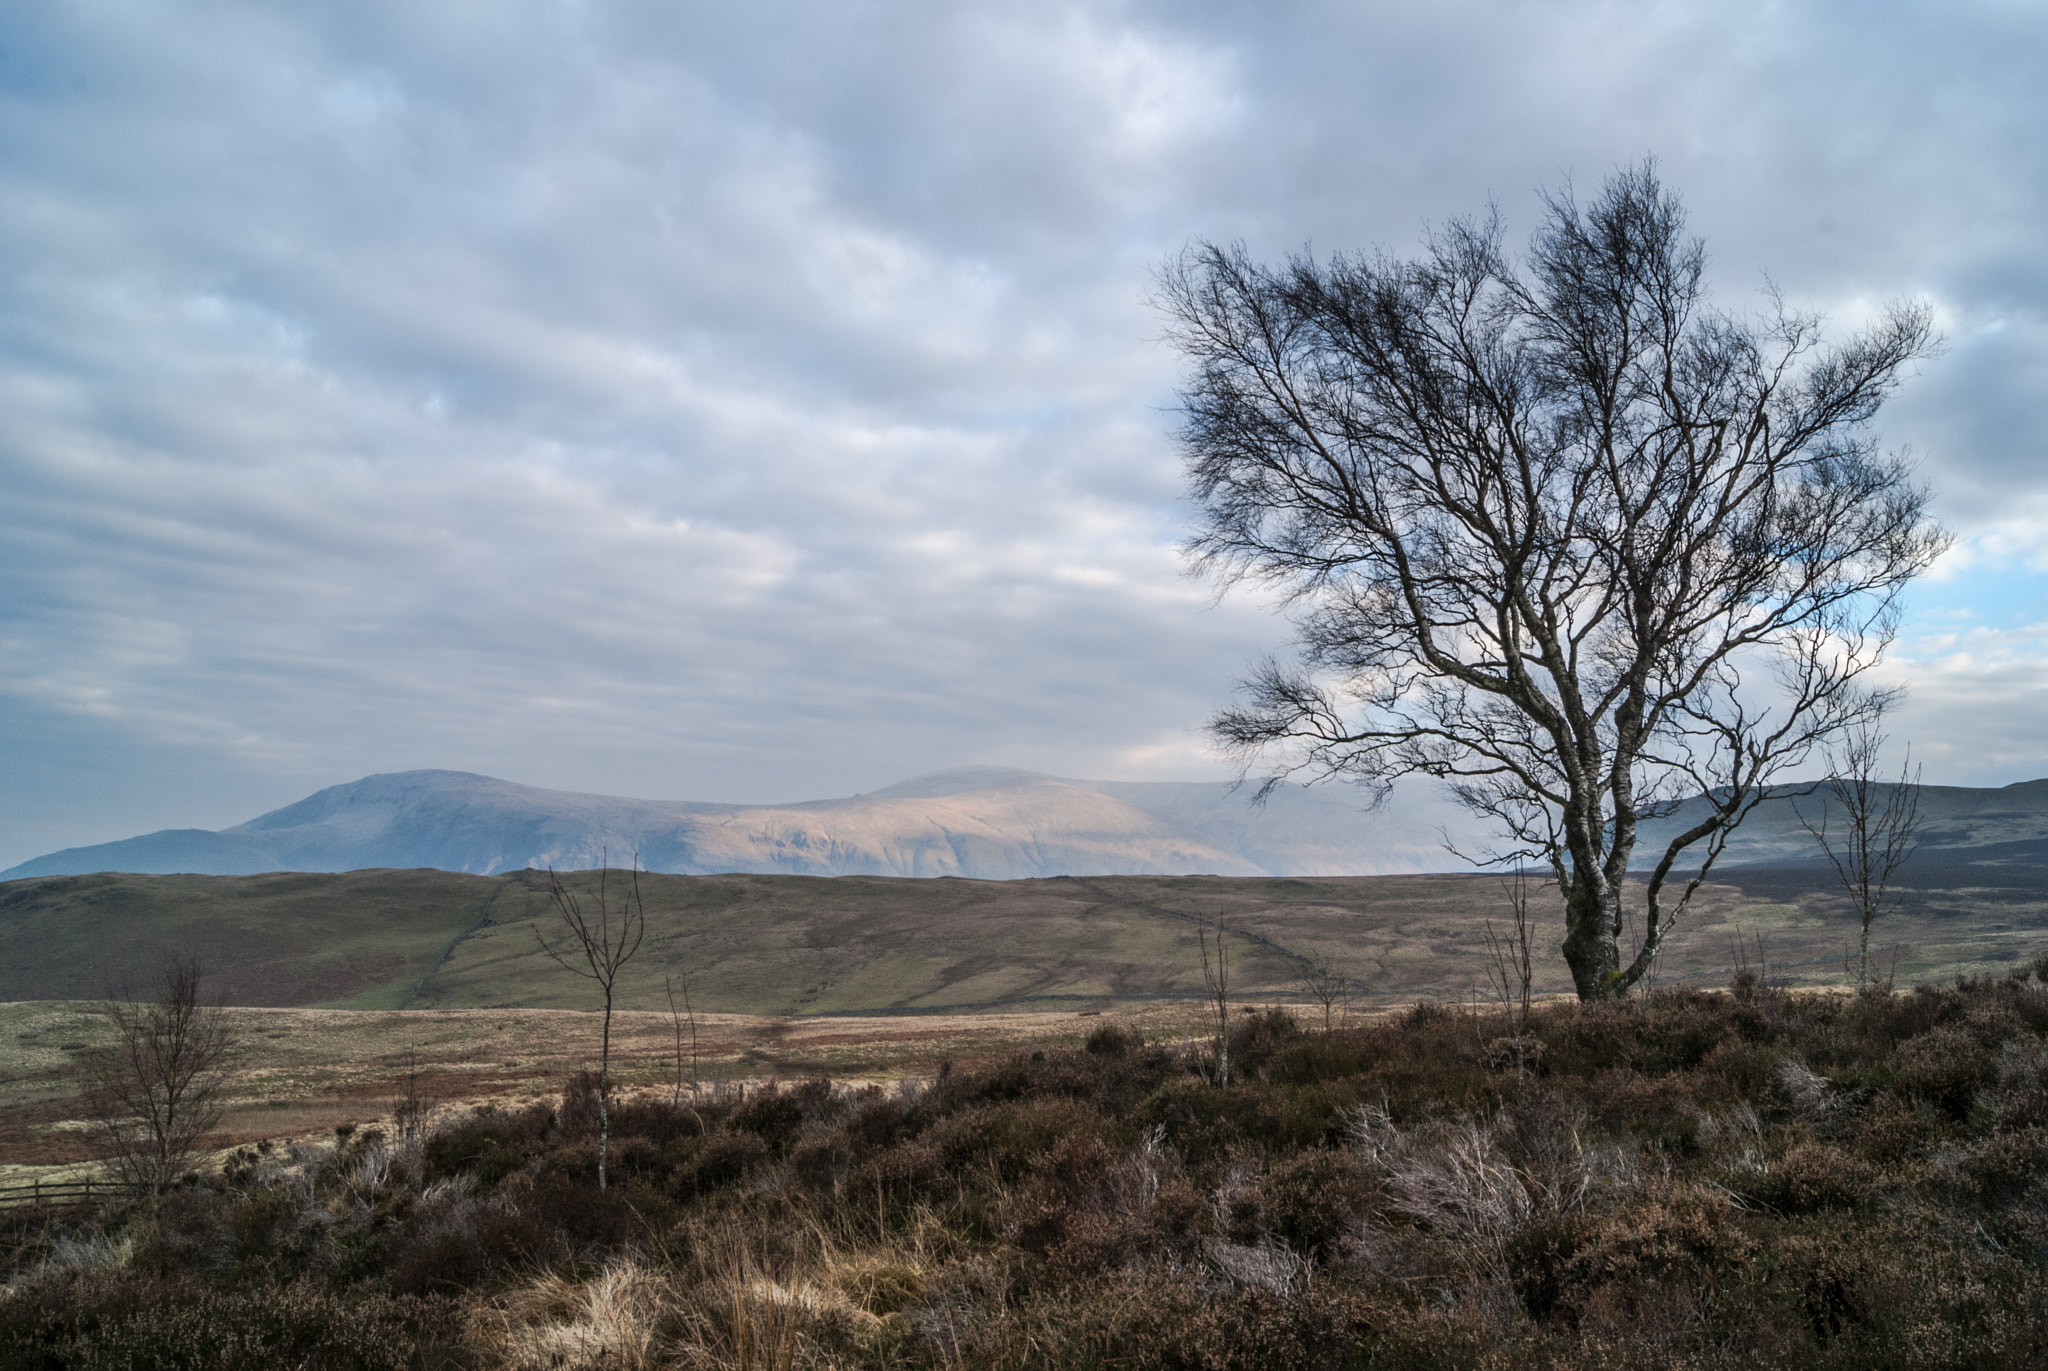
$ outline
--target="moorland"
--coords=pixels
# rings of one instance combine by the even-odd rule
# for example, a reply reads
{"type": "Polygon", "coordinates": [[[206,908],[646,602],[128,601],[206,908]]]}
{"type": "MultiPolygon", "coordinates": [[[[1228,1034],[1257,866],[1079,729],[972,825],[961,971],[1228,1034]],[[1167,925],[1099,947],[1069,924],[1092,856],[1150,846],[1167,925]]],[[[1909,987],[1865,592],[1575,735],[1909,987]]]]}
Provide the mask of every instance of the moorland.
{"type": "MultiPolygon", "coordinates": [[[[1704,890],[1648,997],[1580,1007],[1541,933],[1523,1049],[1484,980],[1486,926],[1506,923],[1508,891],[1492,876],[1281,879],[1128,876],[1009,881],[641,875],[649,936],[620,983],[609,1187],[597,1189],[591,1081],[600,1029],[589,988],[539,949],[556,915],[544,872],[43,877],[0,884],[1,1181],[93,1175],[99,1150],[80,1068],[109,1030],[94,997],[176,950],[211,964],[240,1048],[214,1156],[164,1198],[4,1212],[0,1366],[1566,1366],[1570,1365],[2033,1365],[2048,1321],[2048,990],[2038,964],[2048,900],[2031,860],[1920,861],[1879,931],[1883,984],[1841,994],[1852,926],[1843,900],[1810,864],[1733,868],[1704,890]],[[1233,950],[1226,1082],[1197,939],[1221,934],[1233,950]],[[1344,984],[1330,1015],[1303,997],[1302,971],[1320,966],[1344,984]],[[409,1092],[426,1106],[415,1128],[394,1107],[409,1092]]],[[[600,873],[563,878],[589,899],[600,873]]],[[[1531,888],[1539,931],[1556,912],[1531,888]]]]}
{"type": "MultiPolygon", "coordinates": [[[[1200,995],[1199,933],[1231,935],[1241,990],[1255,999],[1289,996],[1310,962],[1338,972],[1362,1004],[1464,999],[1481,979],[1485,924],[1506,919],[1509,899],[1499,876],[1460,874],[1301,878],[1098,876],[1005,881],[757,875],[684,876],[640,875],[649,938],[619,982],[622,1008],[663,1009],[666,982],[689,982],[699,1008],[722,1013],[780,1015],[1104,1009],[1200,995]]],[[[0,1000],[88,1000],[149,976],[168,953],[197,954],[229,1004],[346,1009],[589,1008],[588,988],[541,953],[536,935],[555,921],[546,872],[524,870],[490,877],[423,869],[210,877],[107,874],[41,877],[0,883],[0,1000]]],[[[1894,978],[1904,983],[1998,970],[2030,957],[2048,925],[2048,863],[1989,850],[1924,851],[1904,871],[1876,938],[1899,955],[1894,978]]],[[[1668,942],[1657,974],[1666,981],[1726,981],[1741,941],[1790,985],[1839,984],[1855,921],[1830,872],[1806,863],[1731,867],[1714,875],[1668,942]]],[[[1565,968],[1546,945],[1537,949],[1538,993],[1567,991],[1565,968]]],[[[1555,926],[1555,891],[1531,881],[1531,911],[1540,928],[1555,926]]],[[[565,874],[571,892],[595,896],[599,872],[565,874]]]]}
{"type": "Polygon", "coordinates": [[[0,1365],[115,1367],[1706,1367],[2024,1367],[2048,1354],[2048,966],[1942,987],[1843,995],[1786,992],[1743,973],[1724,992],[1672,987],[1622,1002],[1538,1005],[1525,1023],[1430,1003],[1327,1031],[1279,1008],[1234,1018],[1225,1080],[1212,1042],[1095,1015],[1083,1037],[952,1060],[894,1080],[644,1082],[611,1108],[609,1185],[598,1186],[595,1087],[586,1074],[526,1100],[444,1108],[415,1130],[385,1121],[241,1146],[166,1196],[72,1211],[7,1211],[0,1365]]]}

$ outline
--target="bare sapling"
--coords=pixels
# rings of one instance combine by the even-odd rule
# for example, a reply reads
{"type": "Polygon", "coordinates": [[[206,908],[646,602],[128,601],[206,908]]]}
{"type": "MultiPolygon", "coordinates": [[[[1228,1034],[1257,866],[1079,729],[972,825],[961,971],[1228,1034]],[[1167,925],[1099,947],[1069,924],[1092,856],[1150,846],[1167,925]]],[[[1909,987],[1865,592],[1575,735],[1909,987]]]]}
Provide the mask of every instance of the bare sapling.
{"type": "Polygon", "coordinates": [[[1229,979],[1227,950],[1224,932],[1218,929],[1212,955],[1207,930],[1198,930],[1207,997],[1213,1002],[1218,1024],[1215,1075],[1215,1083],[1220,1087],[1228,1087],[1230,1072],[1229,1047],[1230,1028],[1228,994],[1229,979]]]}
{"type": "Polygon", "coordinates": [[[1348,1010],[1352,992],[1352,982],[1321,961],[1312,959],[1308,961],[1298,975],[1297,983],[1304,995],[1321,1008],[1324,1029],[1326,1033],[1332,1030],[1334,1011],[1340,1006],[1348,1010]]]}
{"type": "Polygon", "coordinates": [[[1733,969],[1731,988],[1738,999],[1748,1002],[1767,997],[1774,988],[1766,938],[1760,931],[1750,935],[1739,927],[1732,945],[1733,969]],[[1750,937],[1754,941],[1754,961],[1750,949],[1750,937]]]}
{"type": "Polygon", "coordinates": [[[692,1101],[696,1098],[699,1086],[698,1024],[691,1001],[688,978],[684,978],[681,985],[681,1007],[678,1006],[677,989],[672,977],[665,976],[664,985],[672,1020],[675,1044],[675,1084],[671,1103],[680,1104],[683,1093],[683,1044],[686,1027],[689,1041],[689,1090],[692,1101]]]}
{"type": "Polygon", "coordinates": [[[408,1142],[418,1140],[423,1136],[427,1107],[418,1057],[416,1042],[409,1042],[406,1050],[404,1072],[400,1079],[401,1093],[393,1105],[393,1124],[401,1141],[408,1142]]]}
{"type": "Polygon", "coordinates": [[[1867,725],[1849,735],[1838,754],[1830,752],[1832,774],[1826,784],[1818,823],[1793,806],[1802,825],[1817,841],[1849,897],[1860,922],[1860,942],[1855,974],[1858,990],[1870,989],[1870,935],[1873,922],[1881,913],[1894,876],[1918,846],[1920,825],[1921,771],[1906,758],[1896,784],[1879,780],[1878,763],[1885,736],[1867,725]]]}
{"type": "Polygon", "coordinates": [[[205,1141],[221,1119],[238,1045],[222,1004],[202,1001],[203,968],[197,958],[180,955],[166,961],[155,999],[142,1004],[126,990],[102,1003],[100,1013],[113,1031],[113,1043],[92,1054],[87,1063],[91,1109],[108,1143],[111,1169],[137,1188],[158,1196],[206,1152],[205,1141]]]}
{"type": "Polygon", "coordinates": [[[1525,874],[1518,868],[1511,879],[1502,882],[1513,920],[1506,935],[1497,932],[1491,919],[1484,924],[1484,936],[1488,952],[1487,970],[1490,986],[1499,1002],[1509,1026],[1518,1082],[1527,1079],[1527,1033],[1532,1001],[1533,959],[1525,874]]]}
{"type": "Polygon", "coordinates": [[[543,951],[564,969],[596,983],[603,994],[603,1030],[598,1094],[599,1136],[598,1186],[601,1192],[606,1188],[609,1123],[608,1106],[610,1033],[617,977],[642,944],[645,932],[644,906],[638,881],[638,855],[632,865],[630,895],[614,902],[608,889],[608,861],[601,865],[595,903],[589,910],[549,867],[549,894],[569,936],[566,951],[550,944],[537,928],[534,934],[543,951]]]}

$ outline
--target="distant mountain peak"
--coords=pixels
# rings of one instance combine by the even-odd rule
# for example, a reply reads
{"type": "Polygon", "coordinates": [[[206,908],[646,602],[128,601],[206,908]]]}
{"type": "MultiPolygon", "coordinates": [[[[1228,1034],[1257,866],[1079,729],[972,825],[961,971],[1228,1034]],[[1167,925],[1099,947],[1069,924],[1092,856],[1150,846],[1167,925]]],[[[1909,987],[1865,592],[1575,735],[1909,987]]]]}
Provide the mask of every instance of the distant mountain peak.
{"type": "Polygon", "coordinates": [[[1067,783],[1056,777],[1028,770],[1000,766],[973,765],[928,773],[864,794],[863,798],[897,799],[902,798],[939,798],[981,790],[1036,783],[1067,783]]]}
{"type": "Polygon", "coordinates": [[[1393,816],[1368,816],[1346,797],[1292,787],[1263,809],[1226,783],[1103,783],[1061,778],[1019,768],[982,765],[931,772],[855,797],[771,805],[642,800],[539,788],[458,770],[418,770],[364,776],[222,831],[185,830],[53,853],[0,873],[0,879],[102,872],[225,874],[425,867],[484,874],[542,866],[568,870],[640,860],[647,870],[681,873],[755,872],[818,875],[964,876],[984,879],[1125,874],[1341,875],[1442,869],[1442,857],[1426,800],[1393,816]]]}

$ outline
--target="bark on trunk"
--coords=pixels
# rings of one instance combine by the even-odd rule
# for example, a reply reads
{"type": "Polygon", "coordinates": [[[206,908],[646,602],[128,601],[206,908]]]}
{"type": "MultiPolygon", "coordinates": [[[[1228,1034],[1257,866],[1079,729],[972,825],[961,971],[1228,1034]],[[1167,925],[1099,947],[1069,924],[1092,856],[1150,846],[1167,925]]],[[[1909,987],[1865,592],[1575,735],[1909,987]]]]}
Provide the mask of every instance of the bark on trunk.
{"type": "Polygon", "coordinates": [[[1615,896],[1596,875],[1579,873],[1566,895],[1566,937],[1561,949],[1581,1000],[1603,999],[1618,993],[1620,971],[1618,941],[1615,935],[1618,910],[1615,896]]]}

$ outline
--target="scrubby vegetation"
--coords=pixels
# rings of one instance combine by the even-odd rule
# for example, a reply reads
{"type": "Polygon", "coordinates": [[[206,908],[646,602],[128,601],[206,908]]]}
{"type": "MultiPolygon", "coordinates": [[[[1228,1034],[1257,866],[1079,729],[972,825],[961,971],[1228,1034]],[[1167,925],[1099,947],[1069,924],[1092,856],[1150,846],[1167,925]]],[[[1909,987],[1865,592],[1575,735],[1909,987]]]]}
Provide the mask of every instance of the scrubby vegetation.
{"type": "Polygon", "coordinates": [[[1106,1021],[1081,1049],[1031,1051],[887,1088],[813,1081],[678,1103],[653,1095],[614,1104],[611,1188],[599,1192],[591,1080],[572,1081],[558,1102],[447,1117],[421,1138],[350,1130],[319,1146],[244,1148],[218,1173],[125,1211],[10,1217],[11,1269],[0,1307],[0,1363],[10,1367],[1365,1367],[1585,1366],[2012,1367],[2048,1364],[2048,989],[2033,975],[1904,993],[1790,996],[1755,985],[1536,1011],[1520,1070],[1500,1021],[1428,1005],[1368,1027],[1309,1032],[1284,1010],[1240,1017],[1227,1090],[1210,1083],[1206,1048],[1148,1043],[1106,1021]]]}

